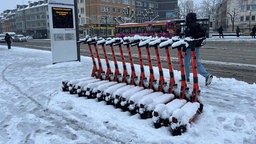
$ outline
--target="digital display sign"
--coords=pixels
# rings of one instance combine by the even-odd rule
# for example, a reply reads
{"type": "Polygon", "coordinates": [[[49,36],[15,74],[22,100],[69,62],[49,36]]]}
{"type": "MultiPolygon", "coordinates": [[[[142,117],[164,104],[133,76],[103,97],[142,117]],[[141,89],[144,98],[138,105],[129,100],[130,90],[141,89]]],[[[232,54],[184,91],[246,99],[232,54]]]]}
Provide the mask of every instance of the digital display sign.
{"type": "Polygon", "coordinates": [[[54,7],[53,7],[52,8],[52,14],[53,24],[53,28],[74,28],[73,19],[73,9],[71,8],[54,7]]]}

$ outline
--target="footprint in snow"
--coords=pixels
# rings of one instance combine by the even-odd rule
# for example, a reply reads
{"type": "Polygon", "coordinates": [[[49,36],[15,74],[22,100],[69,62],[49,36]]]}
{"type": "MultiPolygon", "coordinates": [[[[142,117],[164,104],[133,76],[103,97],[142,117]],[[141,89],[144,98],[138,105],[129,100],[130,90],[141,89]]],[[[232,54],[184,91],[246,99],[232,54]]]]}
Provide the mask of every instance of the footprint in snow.
{"type": "Polygon", "coordinates": [[[217,117],[217,120],[220,122],[224,122],[226,119],[227,118],[221,117],[217,117]]]}
{"type": "Polygon", "coordinates": [[[245,119],[239,118],[238,117],[236,118],[235,119],[234,125],[237,127],[241,127],[244,126],[245,121],[243,120],[245,119]]]}

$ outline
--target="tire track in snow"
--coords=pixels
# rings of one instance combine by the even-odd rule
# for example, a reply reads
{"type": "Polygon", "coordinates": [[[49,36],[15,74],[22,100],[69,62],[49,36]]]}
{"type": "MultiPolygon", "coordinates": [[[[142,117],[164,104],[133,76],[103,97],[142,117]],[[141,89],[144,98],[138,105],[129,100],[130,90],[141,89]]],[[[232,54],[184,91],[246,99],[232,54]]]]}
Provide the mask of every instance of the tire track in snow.
{"type": "Polygon", "coordinates": [[[14,64],[10,64],[8,65],[7,65],[4,69],[1,74],[2,76],[3,81],[4,81],[9,85],[13,87],[14,87],[15,90],[25,97],[29,99],[39,106],[39,107],[43,107],[39,102],[32,98],[22,91],[21,90],[19,87],[9,81],[6,77],[5,73],[9,67],[10,67],[14,64]]]}
{"type": "MultiPolygon", "coordinates": [[[[80,121],[69,118],[52,111],[30,96],[26,93],[22,91],[19,87],[7,79],[6,74],[5,74],[8,69],[9,68],[13,65],[16,63],[13,63],[8,65],[2,70],[1,75],[2,80],[12,87],[19,93],[24,97],[28,99],[37,105],[39,107],[37,107],[33,110],[35,115],[39,116],[41,119],[42,117],[45,119],[51,121],[49,122],[57,123],[61,122],[55,117],[59,117],[63,120],[64,120],[65,125],[67,125],[71,127],[72,129],[77,130],[84,130],[88,132],[98,136],[105,139],[118,143],[124,144],[127,143],[117,138],[113,138],[113,136],[110,136],[106,135],[103,133],[87,127],[86,126],[86,123],[84,127],[83,125],[80,121]],[[41,113],[46,113],[44,114],[39,114],[41,113]],[[41,110],[43,111],[40,111],[41,110]],[[37,113],[38,112],[40,113],[37,113]]],[[[31,136],[31,133],[28,134],[27,133],[24,141],[28,141],[28,136],[31,136]]],[[[56,91],[52,92],[55,93],[55,92],[56,91]]],[[[87,124],[87,125],[91,125],[89,124],[87,124]]],[[[36,129],[35,132],[37,131],[36,129]]],[[[72,133],[71,131],[70,133],[72,133]]]]}

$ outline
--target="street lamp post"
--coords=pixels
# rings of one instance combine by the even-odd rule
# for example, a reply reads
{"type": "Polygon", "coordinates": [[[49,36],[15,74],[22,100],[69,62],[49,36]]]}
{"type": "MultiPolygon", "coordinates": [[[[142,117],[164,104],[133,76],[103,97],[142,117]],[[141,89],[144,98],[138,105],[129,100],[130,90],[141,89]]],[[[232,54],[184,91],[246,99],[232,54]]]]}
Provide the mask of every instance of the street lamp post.
{"type": "Polygon", "coordinates": [[[249,33],[251,30],[251,11],[249,11],[249,33]]]}
{"type": "Polygon", "coordinates": [[[108,35],[108,19],[106,15],[106,38],[108,35]]]}
{"type": "Polygon", "coordinates": [[[105,20],[106,28],[105,27],[106,32],[105,35],[107,38],[108,34],[108,18],[110,18],[109,14],[111,13],[107,12],[106,12],[105,16],[102,17],[103,20],[105,20]]]}
{"type": "Polygon", "coordinates": [[[78,15],[77,10],[78,12],[77,0],[74,0],[74,4],[75,18],[76,32],[76,38],[77,44],[76,42],[77,50],[77,60],[80,61],[81,61],[80,54],[80,44],[78,43],[79,39],[79,26],[78,19],[78,15]]]}

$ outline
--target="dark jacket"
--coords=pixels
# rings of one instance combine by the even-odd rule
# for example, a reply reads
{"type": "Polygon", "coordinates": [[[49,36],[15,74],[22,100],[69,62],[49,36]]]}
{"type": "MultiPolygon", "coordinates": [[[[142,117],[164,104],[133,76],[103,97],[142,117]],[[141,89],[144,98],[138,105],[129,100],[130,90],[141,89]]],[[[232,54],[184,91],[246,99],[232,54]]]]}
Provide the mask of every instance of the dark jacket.
{"type": "Polygon", "coordinates": [[[188,25],[185,31],[185,36],[187,37],[191,37],[195,39],[203,37],[205,37],[205,31],[203,27],[199,24],[197,23],[192,23],[194,24],[190,24],[189,27],[188,25]]]}
{"type": "Polygon", "coordinates": [[[5,36],[5,39],[6,43],[11,43],[11,41],[12,37],[7,33],[5,36]]]}
{"type": "Polygon", "coordinates": [[[236,33],[240,33],[240,28],[238,26],[236,29],[236,33]]]}
{"type": "MultiPolygon", "coordinates": [[[[205,37],[206,32],[205,31],[203,27],[199,24],[198,23],[194,23],[188,26],[187,27],[185,31],[185,37],[191,37],[195,39],[196,39],[200,38],[205,37]]],[[[201,47],[202,45],[203,40],[199,40],[201,41],[197,41],[195,44],[195,47],[201,47]]]]}
{"type": "Polygon", "coordinates": [[[252,34],[255,35],[256,31],[256,27],[254,26],[252,29],[252,34]]]}
{"type": "MultiPolygon", "coordinates": [[[[185,37],[191,37],[195,39],[196,39],[200,38],[205,37],[206,32],[204,28],[198,23],[195,21],[197,21],[196,14],[194,13],[188,13],[186,17],[186,26],[187,26],[184,32],[185,33],[185,37]]],[[[202,43],[203,40],[202,40],[195,42],[195,47],[200,47],[202,43]]]]}
{"type": "Polygon", "coordinates": [[[220,28],[219,26],[218,33],[222,34],[223,32],[223,30],[222,25],[220,28]]]}

